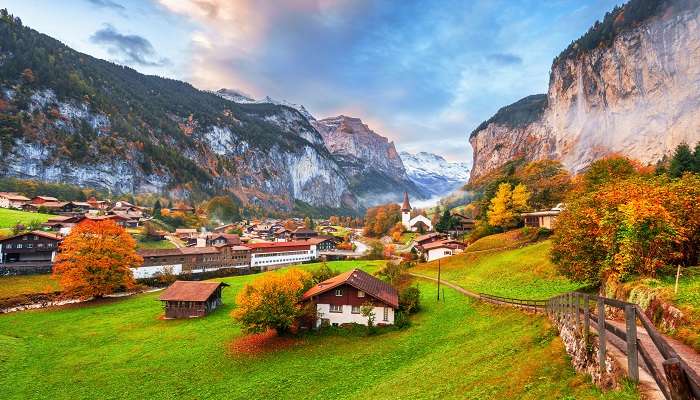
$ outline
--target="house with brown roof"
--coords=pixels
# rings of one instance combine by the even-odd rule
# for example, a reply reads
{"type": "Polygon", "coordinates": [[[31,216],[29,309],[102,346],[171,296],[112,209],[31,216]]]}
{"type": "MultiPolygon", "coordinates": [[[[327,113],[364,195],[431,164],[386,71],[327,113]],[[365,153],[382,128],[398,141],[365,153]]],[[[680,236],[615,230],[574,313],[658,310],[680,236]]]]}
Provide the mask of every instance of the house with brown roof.
{"type": "Polygon", "coordinates": [[[60,201],[57,198],[49,196],[36,196],[31,199],[30,203],[33,204],[43,204],[48,202],[52,202],[55,203],[60,201]]]}
{"type": "Polygon", "coordinates": [[[166,273],[174,275],[202,273],[227,268],[245,269],[247,273],[251,271],[251,249],[245,246],[225,246],[189,247],[170,249],[146,249],[138,250],[138,254],[143,257],[144,261],[140,267],[131,269],[135,279],[149,278],[166,273]]]}
{"type": "Polygon", "coordinates": [[[33,231],[19,234],[0,240],[0,266],[10,266],[17,270],[25,267],[35,272],[49,272],[51,268],[58,250],[59,245],[62,239],[60,236],[41,231],[33,231]]]}
{"type": "Polygon", "coordinates": [[[399,306],[397,290],[387,283],[359,269],[354,269],[317,284],[304,293],[302,300],[315,304],[317,312],[317,327],[328,325],[338,326],[352,323],[368,325],[368,318],[361,315],[361,307],[366,304],[372,305],[375,318],[375,325],[390,325],[394,323],[394,315],[399,306]]]}
{"type": "Polygon", "coordinates": [[[206,316],[222,304],[222,289],[229,286],[228,284],[221,282],[175,281],[158,299],[163,303],[166,319],[187,318],[193,318],[206,316]]]}
{"type": "Polygon", "coordinates": [[[14,208],[19,209],[30,202],[30,199],[15,192],[0,192],[0,208],[14,208]]]}
{"type": "Polygon", "coordinates": [[[293,231],[290,236],[292,240],[305,240],[320,235],[316,231],[301,227],[303,228],[298,228],[293,231]]]}

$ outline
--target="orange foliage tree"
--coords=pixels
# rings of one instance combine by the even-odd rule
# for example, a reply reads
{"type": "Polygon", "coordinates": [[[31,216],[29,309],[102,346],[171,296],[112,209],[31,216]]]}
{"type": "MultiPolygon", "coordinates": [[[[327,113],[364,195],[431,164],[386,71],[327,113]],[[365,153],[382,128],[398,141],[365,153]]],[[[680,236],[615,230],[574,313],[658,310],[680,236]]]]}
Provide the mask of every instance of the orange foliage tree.
{"type": "Polygon", "coordinates": [[[698,262],[697,250],[700,245],[700,211],[695,204],[700,196],[700,176],[689,174],[676,181],[665,176],[654,177],[636,176],[625,179],[611,179],[605,171],[604,183],[593,190],[586,176],[585,190],[576,191],[567,202],[567,209],[561,213],[555,225],[553,240],[552,258],[561,272],[574,280],[595,284],[619,281],[630,275],[654,276],[661,267],[674,264],[693,265],[698,262]]]}
{"type": "Polygon", "coordinates": [[[144,260],[135,251],[136,245],[135,241],[124,229],[111,220],[95,221],[86,220],[74,227],[69,235],[62,241],[53,271],[53,278],[59,280],[65,294],[82,298],[97,297],[112,293],[120,289],[133,287],[134,283],[131,269],[140,266],[144,260]]]}
{"type": "Polygon", "coordinates": [[[257,333],[272,329],[276,330],[278,334],[288,331],[294,322],[308,312],[300,302],[302,295],[312,285],[312,276],[309,272],[297,269],[292,269],[283,274],[277,273],[264,275],[244,287],[237,297],[237,307],[232,316],[243,325],[244,332],[257,333]]]}
{"type": "Polygon", "coordinates": [[[395,224],[401,220],[401,215],[400,206],[397,204],[387,204],[369,208],[366,212],[364,230],[365,235],[375,237],[386,235],[395,224]]]}

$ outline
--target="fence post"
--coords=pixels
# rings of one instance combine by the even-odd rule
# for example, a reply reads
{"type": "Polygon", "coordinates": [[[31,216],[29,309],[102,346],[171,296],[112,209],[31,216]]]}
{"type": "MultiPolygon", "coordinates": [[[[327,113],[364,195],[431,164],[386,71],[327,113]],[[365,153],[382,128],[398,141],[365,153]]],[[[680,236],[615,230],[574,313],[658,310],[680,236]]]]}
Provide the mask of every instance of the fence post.
{"type": "Polygon", "coordinates": [[[665,372],[666,378],[669,385],[670,396],[672,400],[683,400],[693,398],[691,394],[685,373],[682,368],[679,359],[675,358],[670,358],[662,362],[663,368],[665,372]]]}
{"type": "Polygon", "coordinates": [[[637,340],[636,319],[636,312],[633,305],[626,305],[625,308],[626,336],[627,347],[628,369],[629,376],[632,381],[637,382],[639,381],[638,359],[637,340]]]}
{"type": "Polygon", "coordinates": [[[598,318],[597,319],[598,332],[599,342],[598,355],[600,370],[601,373],[605,373],[606,369],[606,339],[605,316],[605,307],[603,298],[599,297],[597,303],[598,318]]]}
{"type": "Polygon", "coordinates": [[[587,348],[589,344],[590,326],[590,310],[589,295],[584,293],[584,319],[583,326],[584,324],[583,330],[584,342],[587,348]]]}

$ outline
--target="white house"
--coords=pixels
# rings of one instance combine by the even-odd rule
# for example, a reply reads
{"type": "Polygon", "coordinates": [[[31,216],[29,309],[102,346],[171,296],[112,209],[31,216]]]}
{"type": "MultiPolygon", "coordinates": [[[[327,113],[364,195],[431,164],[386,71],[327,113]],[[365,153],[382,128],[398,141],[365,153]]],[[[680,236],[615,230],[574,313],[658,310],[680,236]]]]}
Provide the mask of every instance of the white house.
{"type": "Polygon", "coordinates": [[[457,241],[447,239],[449,240],[442,240],[429,243],[422,246],[422,252],[425,256],[426,261],[428,262],[447,257],[461,253],[464,251],[465,245],[457,241]]]}
{"type": "Polygon", "coordinates": [[[398,301],[398,292],[394,287],[359,269],[354,269],[319,283],[308,290],[303,296],[303,301],[316,304],[317,316],[316,326],[331,325],[336,326],[353,323],[364,325],[368,325],[368,317],[362,315],[362,306],[371,304],[375,325],[390,325],[394,323],[395,313],[399,306],[398,301]]]}
{"type": "Polygon", "coordinates": [[[0,208],[16,208],[18,209],[30,202],[30,199],[17,193],[13,192],[0,192],[0,208]]]}
{"type": "Polygon", "coordinates": [[[419,215],[411,219],[411,214],[412,208],[410,204],[407,192],[404,192],[404,198],[403,203],[401,208],[402,216],[402,224],[406,230],[415,232],[420,230],[420,225],[424,225],[424,230],[431,231],[433,230],[432,222],[429,219],[422,215],[419,215]]]}

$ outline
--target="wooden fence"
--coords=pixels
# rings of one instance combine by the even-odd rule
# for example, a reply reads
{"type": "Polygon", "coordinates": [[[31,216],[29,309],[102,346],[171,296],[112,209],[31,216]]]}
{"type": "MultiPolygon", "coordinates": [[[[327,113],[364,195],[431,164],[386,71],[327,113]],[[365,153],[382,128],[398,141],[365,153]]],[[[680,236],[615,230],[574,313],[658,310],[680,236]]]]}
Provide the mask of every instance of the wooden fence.
{"type": "Polygon", "coordinates": [[[700,399],[700,378],[664,339],[641,309],[635,304],[582,293],[573,292],[557,296],[546,301],[545,310],[549,316],[569,324],[580,330],[587,346],[590,340],[591,326],[595,326],[598,336],[598,359],[601,369],[605,370],[606,356],[607,334],[612,334],[624,342],[626,349],[621,349],[627,355],[629,379],[639,382],[639,356],[640,354],[649,372],[666,398],[671,400],[692,399],[700,399]],[[606,321],[605,306],[623,311],[625,318],[625,329],[623,330],[606,321]],[[641,322],[639,326],[648,334],[655,349],[647,349],[640,341],[637,334],[637,321],[641,322]],[[655,362],[650,351],[658,351],[663,359],[660,366],[655,362]]]}
{"type": "Polygon", "coordinates": [[[492,295],[487,294],[483,293],[479,293],[479,297],[481,300],[497,304],[505,305],[509,305],[518,308],[525,309],[536,312],[544,312],[547,304],[548,300],[530,300],[511,298],[492,295]]]}

